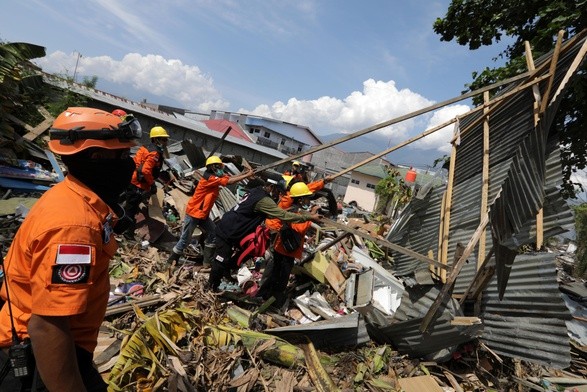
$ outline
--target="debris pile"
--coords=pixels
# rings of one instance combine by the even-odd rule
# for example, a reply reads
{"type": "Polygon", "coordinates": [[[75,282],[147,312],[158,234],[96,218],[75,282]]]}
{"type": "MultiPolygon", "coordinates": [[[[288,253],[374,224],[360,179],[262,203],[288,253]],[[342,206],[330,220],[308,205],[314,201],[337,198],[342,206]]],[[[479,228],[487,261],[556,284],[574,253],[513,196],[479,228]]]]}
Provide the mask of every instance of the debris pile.
{"type": "MultiPolygon", "coordinates": [[[[339,228],[342,223],[317,227],[308,243],[304,259],[297,264],[288,288],[290,301],[276,309],[270,300],[264,303],[247,292],[247,282],[258,283],[270,253],[262,260],[252,259],[225,284],[223,293],[213,293],[206,289],[207,274],[196,252],[171,265],[166,263],[169,247],[165,245],[169,230],[175,231],[180,223],[167,215],[163,231],[153,243],[145,239],[151,231],[133,241],[118,236],[119,250],[110,267],[111,298],[95,355],[95,363],[114,391],[141,390],[177,390],[300,391],[323,390],[423,391],[511,390],[523,387],[538,390],[572,387],[581,390],[587,383],[578,377],[587,375],[584,346],[574,345],[572,366],[564,372],[497,355],[488,347],[474,338],[480,324],[479,320],[453,314],[449,319],[461,325],[441,335],[446,341],[439,345],[437,340],[426,340],[426,334],[415,336],[400,335],[424,312],[418,310],[424,298],[434,298],[438,291],[420,292],[409,288],[381,265],[393,262],[380,246],[339,228]]],[[[3,241],[8,243],[26,212],[24,205],[39,194],[27,194],[12,214],[3,215],[3,241]]],[[[362,218],[349,218],[348,227],[370,238],[374,229],[362,218]]],[[[442,315],[435,323],[445,326],[446,320],[442,315]]],[[[573,254],[565,253],[564,260],[568,263],[573,254]]],[[[146,211],[145,221],[153,220],[146,211]]]]}

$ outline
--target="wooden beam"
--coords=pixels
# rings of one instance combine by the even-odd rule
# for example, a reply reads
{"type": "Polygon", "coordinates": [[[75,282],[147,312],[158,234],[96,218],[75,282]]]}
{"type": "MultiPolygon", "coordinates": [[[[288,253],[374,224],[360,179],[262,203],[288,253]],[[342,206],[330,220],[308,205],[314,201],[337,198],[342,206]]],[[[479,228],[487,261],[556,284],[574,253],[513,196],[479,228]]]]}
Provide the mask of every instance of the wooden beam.
{"type": "MultiPolygon", "coordinates": [[[[452,145],[449,169],[448,178],[448,182],[446,192],[446,197],[443,218],[443,226],[442,231],[443,235],[442,240],[442,252],[439,260],[443,265],[447,265],[448,261],[448,247],[450,227],[450,219],[452,204],[452,197],[455,172],[457,150],[456,146],[457,142],[456,140],[452,145]]],[[[440,276],[443,283],[446,281],[446,267],[445,270],[441,272],[440,276]]],[[[457,122],[454,133],[456,134],[461,131],[457,122]]]]}
{"type": "Polygon", "coordinates": [[[51,115],[46,109],[42,107],[38,107],[38,112],[45,118],[42,122],[33,128],[29,130],[29,132],[22,137],[27,140],[32,141],[42,134],[46,132],[51,126],[54,121],[54,119],[51,115]]]}
{"type": "MultiPolygon", "coordinates": [[[[541,208],[538,212],[536,216],[536,249],[539,250],[543,247],[543,209],[541,208]]],[[[534,126],[535,130],[540,120],[540,103],[542,99],[541,96],[538,85],[534,85],[532,89],[535,100],[533,104],[534,120],[534,126]]],[[[529,71],[535,71],[535,66],[532,54],[530,45],[528,41],[525,41],[526,60],[529,71]]],[[[552,82],[552,77],[548,80],[552,82]]]]}
{"type": "MultiPolygon", "coordinates": [[[[441,262],[442,252],[443,247],[444,229],[444,218],[446,202],[446,191],[442,195],[439,226],[438,233],[438,242],[437,257],[437,261],[441,262]]],[[[436,274],[440,279],[441,272],[440,268],[435,268],[436,274]]]]}
{"type": "Polygon", "coordinates": [[[544,113],[548,104],[549,99],[553,83],[559,56],[561,50],[562,42],[564,34],[564,30],[560,30],[558,34],[557,41],[553,53],[550,64],[550,69],[549,71],[550,77],[548,81],[547,87],[542,100],[540,108],[540,114],[544,113]]]}
{"type": "Polygon", "coordinates": [[[585,40],[581,48],[570,66],[561,82],[559,84],[557,90],[553,95],[551,101],[554,101],[561,92],[568,82],[570,78],[574,75],[577,69],[581,64],[583,60],[587,53],[587,40],[585,40]]]}
{"type": "MultiPolygon", "coordinates": [[[[473,279],[468,286],[459,301],[459,303],[462,305],[469,295],[473,288],[480,279],[480,277],[484,274],[484,270],[493,255],[493,247],[492,247],[477,270],[476,274],[473,279]]],[[[472,297],[475,298],[474,294],[472,297]]]]}
{"type": "MultiPolygon", "coordinates": [[[[489,184],[489,149],[490,145],[489,132],[489,106],[487,105],[489,101],[489,92],[485,92],[483,96],[485,105],[484,113],[483,134],[483,152],[482,175],[481,204],[480,219],[487,213],[488,206],[489,184]]],[[[486,230],[483,230],[479,243],[477,262],[476,268],[479,269],[481,264],[480,260],[485,259],[486,243],[486,230]]]]}
{"type": "Polygon", "coordinates": [[[447,266],[409,249],[382,239],[371,236],[371,235],[332,220],[324,218],[322,221],[325,225],[331,226],[358,236],[371,241],[382,247],[386,247],[411,257],[419,261],[434,265],[444,269],[448,268],[447,266]]]}
{"type": "MultiPolygon", "coordinates": [[[[496,97],[495,97],[487,103],[491,106],[488,114],[498,109],[507,99],[512,98],[516,94],[521,91],[533,86],[549,78],[551,74],[547,74],[536,78],[524,84],[519,86],[514,89],[496,97]]],[[[461,129],[461,136],[473,129],[484,120],[484,116],[481,116],[476,119],[470,123],[465,128],[461,129]]],[[[458,116],[460,118],[468,115],[476,111],[483,110],[486,104],[484,104],[477,107],[466,113],[462,114],[458,116]]],[[[455,140],[454,136],[451,142],[455,140]]]]}
{"type": "Polygon", "coordinates": [[[401,143],[372,156],[345,169],[331,176],[335,178],[343,175],[358,168],[371,162],[398,149],[414,142],[437,131],[442,129],[447,126],[457,121],[457,117],[452,119],[435,127],[429,129],[418,135],[408,139],[401,143]]]}
{"type": "Polygon", "coordinates": [[[470,255],[477,244],[482,233],[489,221],[489,212],[483,218],[466,247],[462,255],[452,268],[448,277],[446,284],[442,287],[441,291],[425,316],[419,330],[421,332],[425,332],[436,317],[436,315],[441,305],[448,296],[453,287],[457,277],[467,259],[470,255]]]}

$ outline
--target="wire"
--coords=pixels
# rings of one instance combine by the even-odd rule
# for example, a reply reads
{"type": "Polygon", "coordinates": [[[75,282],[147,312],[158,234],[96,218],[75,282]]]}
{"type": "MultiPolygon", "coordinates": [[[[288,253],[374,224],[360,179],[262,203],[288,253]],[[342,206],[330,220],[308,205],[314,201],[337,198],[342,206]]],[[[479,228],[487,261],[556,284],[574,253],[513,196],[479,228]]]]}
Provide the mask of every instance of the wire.
{"type": "Polygon", "coordinates": [[[2,266],[4,273],[4,285],[6,290],[7,302],[9,313],[11,328],[12,340],[13,344],[18,344],[19,342],[18,334],[17,334],[14,323],[12,310],[9,292],[8,286],[8,282],[7,271],[4,267],[3,247],[0,245],[0,266],[2,266]]]}

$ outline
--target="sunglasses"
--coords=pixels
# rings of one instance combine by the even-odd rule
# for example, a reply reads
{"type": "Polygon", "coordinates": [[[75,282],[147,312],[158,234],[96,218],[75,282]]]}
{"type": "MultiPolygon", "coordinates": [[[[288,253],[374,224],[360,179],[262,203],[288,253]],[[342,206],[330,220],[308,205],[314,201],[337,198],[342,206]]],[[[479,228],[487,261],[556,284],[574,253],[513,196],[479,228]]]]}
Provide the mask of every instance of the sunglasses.
{"type": "Polygon", "coordinates": [[[84,127],[79,127],[69,130],[50,129],[50,140],[59,140],[61,145],[71,145],[80,140],[90,139],[97,140],[108,140],[117,138],[122,142],[131,141],[129,140],[141,138],[142,134],[142,129],[138,120],[130,115],[127,115],[124,122],[120,123],[117,128],[104,129],[98,130],[84,130],[84,127]]]}

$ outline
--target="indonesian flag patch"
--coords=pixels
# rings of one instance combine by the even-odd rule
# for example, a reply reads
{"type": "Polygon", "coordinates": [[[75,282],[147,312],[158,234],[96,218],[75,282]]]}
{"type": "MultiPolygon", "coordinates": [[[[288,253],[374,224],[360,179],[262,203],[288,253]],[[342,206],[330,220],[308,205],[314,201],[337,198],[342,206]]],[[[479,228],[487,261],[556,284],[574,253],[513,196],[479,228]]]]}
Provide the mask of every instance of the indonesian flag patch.
{"type": "Polygon", "coordinates": [[[56,259],[56,265],[65,264],[91,264],[91,246],[87,245],[58,245],[58,249],[56,259]]]}
{"type": "Polygon", "coordinates": [[[59,245],[57,253],[55,265],[53,267],[52,276],[51,280],[53,284],[68,284],[87,283],[89,276],[91,260],[91,246],[87,245],[59,245]]]}

